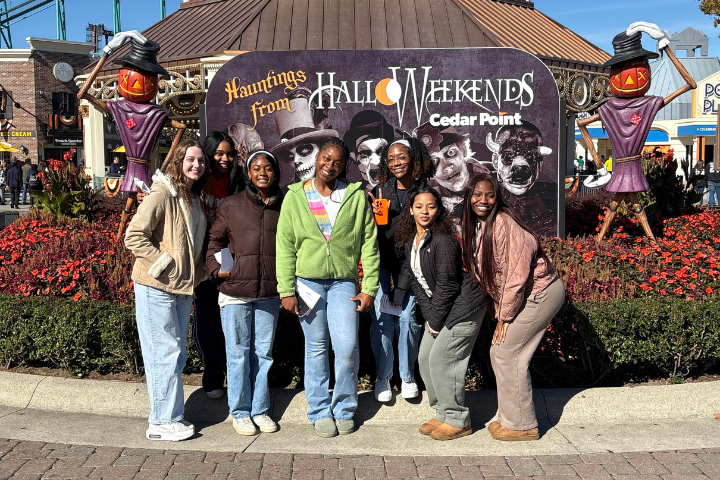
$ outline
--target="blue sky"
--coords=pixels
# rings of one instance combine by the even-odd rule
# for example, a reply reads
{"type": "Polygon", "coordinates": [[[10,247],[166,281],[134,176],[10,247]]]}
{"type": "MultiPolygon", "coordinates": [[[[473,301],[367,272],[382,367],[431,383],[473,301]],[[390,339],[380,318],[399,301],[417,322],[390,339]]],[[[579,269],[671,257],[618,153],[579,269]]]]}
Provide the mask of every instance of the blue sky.
{"type": "MultiPolygon", "coordinates": [[[[671,33],[682,30],[688,26],[703,30],[710,39],[710,56],[720,56],[720,29],[713,28],[712,19],[698,11],[698,0],[605,0],[601,2],[591,2],[575,0],[536,0],[536,8],[608,52],[612,52],[611,38],[633,22],[641,20],[655,23],[671,33]]],[[[66,0],[66,23],[68,40],[85,41],[85,29],[88,23],[105,23],[106,27],[112,29],[112,0],[66,0]]],[[[132,29],[142,30],[160,20],[160,0],[121,0],[121,25],[123,30],[132,29]]],[[[15,48],[27,48],[24,38],[31,36],[55,38],[56,25],[54,7],[11,26],[15,48]]],[[[182,0],[166,0],[167,14],[176,10],[182,0]]],[[[654,45],[646,37],[645,48],[654,49],[654,45]]],[[[9,0],[8,4],[19,4],[24,0],[9,0]]],[[[198,25],[198,32],[187,32],[191,34],[202,34],[202,26],[198,25]]]]}

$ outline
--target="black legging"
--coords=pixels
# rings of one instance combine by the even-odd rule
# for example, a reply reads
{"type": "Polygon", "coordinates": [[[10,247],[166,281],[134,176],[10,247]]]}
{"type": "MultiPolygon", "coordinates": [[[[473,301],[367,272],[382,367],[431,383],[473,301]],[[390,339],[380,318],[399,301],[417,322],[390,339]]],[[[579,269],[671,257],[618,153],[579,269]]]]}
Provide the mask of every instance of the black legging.
{"type": "Polygon", "coordinates": [[[226,362],[225,344],[218,302],[219,293],[216,284],[209,279],[200,283],[195,289],[195,304],[192,334],[193,339],[200,354],[204,367],[202,382],[203,387],[206,392],[223,388],[225,380],[226,362]]]}

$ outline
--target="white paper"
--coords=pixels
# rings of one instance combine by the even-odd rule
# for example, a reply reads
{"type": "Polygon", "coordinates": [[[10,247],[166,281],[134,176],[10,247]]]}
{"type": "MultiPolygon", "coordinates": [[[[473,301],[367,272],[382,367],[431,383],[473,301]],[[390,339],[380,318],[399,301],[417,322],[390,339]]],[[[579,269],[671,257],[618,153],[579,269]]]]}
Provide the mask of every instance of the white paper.
{"type": "Polygon", "coordinates": [[[320,298],[320,295],[313,290],[302,282],[298,280],[296,283],[296,291],[297,293],[305,303],[308,307],[311,311],[315,306],[320,298]]]}
{"type": "Polygon", "coordinates": [[[400,316],[402,312],[402,308],[399,306],[391,304],[388,295],[384,294],[381,297],[379,310],[382,313],[388,314],[396,316],[400,316]]]}
{"type": "Polygon", "coordinates": [[[139,178],[134,178],[133,182],[135,187],[139,187],[143,194],[150,194],[151,190],[143,181],[138,179],[139,178]]]}
{"type": "Polygon", "coordinates": [[[220,252],[216,252],[214,255],[217,261],[220,265],[220,273],[224,273],[232,271],[233,263],[233,259],[229,248],[223,248],[220,252]]]}

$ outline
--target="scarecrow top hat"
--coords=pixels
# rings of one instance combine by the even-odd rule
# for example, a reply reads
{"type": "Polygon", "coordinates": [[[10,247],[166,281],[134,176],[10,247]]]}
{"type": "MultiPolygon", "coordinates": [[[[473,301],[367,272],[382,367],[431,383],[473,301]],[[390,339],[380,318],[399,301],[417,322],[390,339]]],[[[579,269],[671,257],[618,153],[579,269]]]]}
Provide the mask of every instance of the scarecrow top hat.
{"type": "Polygon", "coordinates": [[[289,109],[283,109],[276,112],[275,116],[276,124],[281,137],[280,143],[269,150],[272,153],[276,155],[281,152],[289,151],[296,146],[306,143],[310,143],[319,144],[331,137],[339,138],[338,132],[331,129],[319,129],[315,127],[312,116],[308,99],[304,97],[299,97],[289,100],[289,109]]]}
{"type": "Polygon", "coordinates": [[[641,40],[642,32],[637,32],[629,37],[624,31],[614,37],[613,42],[614,51],[615,55],[603,65],[607,67],[631,60],[654,59],[660,56],[656,53],[643,49],[641,40]]]}
{"type": "Polygon", "coordinates": [[[164,68],[158,64],[156,57],[161,48],[159,44],[150,40],[143,44],[132,37],[131,44],[131,49],[128,54],[120,58],[114,59],[112,63],[121,64],[127,64],[145,71],[162,75],[169,74],[164,68]]]}
{"type": "Polygon", "coordinates": [[[372,110],[365,110],[360,112],[353,117],[349,129],[346,131],[343,140],[353,152],[357,148],[358,140],[363,141],[367,138],[384,138],[389,144],[393,141],[395,136],[393,127],[389,124],[384,116],[379,112],[372,110]]]}

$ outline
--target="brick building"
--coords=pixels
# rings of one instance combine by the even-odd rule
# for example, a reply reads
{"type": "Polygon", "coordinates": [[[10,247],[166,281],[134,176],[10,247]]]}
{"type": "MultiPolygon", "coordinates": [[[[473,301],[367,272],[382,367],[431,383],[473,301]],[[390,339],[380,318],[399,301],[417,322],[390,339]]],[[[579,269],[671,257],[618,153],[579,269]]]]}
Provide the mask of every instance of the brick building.
{"type": "Polygon", "coordinates": [[[87,43],[28,37],[29,49],[0,49],[0,83],[9,96],[0,91],[0,139],[23,151],[16,154],[1,153],[5,159],[12,155],[29,157],[33,163],[48,158],[60,158],[70,147],[78,150],[77,159],[82,159],[83,131],[76,96],[79,89],[72,79],[94,60],[90,55],[94,45],[87,43]]]}

